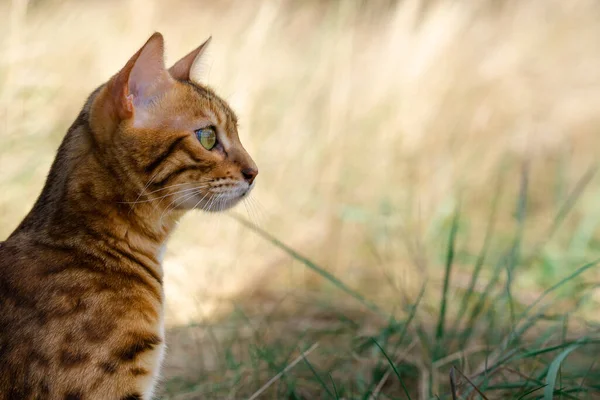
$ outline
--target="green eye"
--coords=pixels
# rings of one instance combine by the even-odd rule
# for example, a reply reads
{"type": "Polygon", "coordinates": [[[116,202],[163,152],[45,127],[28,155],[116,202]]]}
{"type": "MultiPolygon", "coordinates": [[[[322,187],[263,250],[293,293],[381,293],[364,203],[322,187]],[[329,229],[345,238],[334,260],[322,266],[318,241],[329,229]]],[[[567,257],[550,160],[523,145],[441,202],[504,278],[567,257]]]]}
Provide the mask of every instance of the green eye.
{"type": "Polygon", "coordinates": [[[217,141],[216,137],[216,133],[214,127],[206,127],[208,128],[203,128],[195,131],[199,141],[205,149],[210,150],[215,146],[217,141]]]}

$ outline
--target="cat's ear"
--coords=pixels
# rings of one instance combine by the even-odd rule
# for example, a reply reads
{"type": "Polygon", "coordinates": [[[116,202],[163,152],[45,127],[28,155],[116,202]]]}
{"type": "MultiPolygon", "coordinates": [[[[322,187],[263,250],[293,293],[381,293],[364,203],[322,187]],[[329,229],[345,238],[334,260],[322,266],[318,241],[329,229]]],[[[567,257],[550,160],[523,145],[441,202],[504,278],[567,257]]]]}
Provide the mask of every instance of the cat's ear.
{"type": "Polygon", "coordinates": [[[204,43],[181,59],[174,64],[169,70],[171,76],[177,80],[191,80],[191,73],[196,65],[199,63],[205,53],[207,48],[211,41],[212,37],[209,37],[204,43]]]}
{"type": "Polygon", "coordinates": [[[137,53],[133,55],[122,70],[112,78],[109,84],[118,115],[123,119],[131,118],[136,108],[142,107],[167,90],[173,85],[173,79],[165,68],[164,59],[164,38],[159,32],[153,34],[137,53]]]}

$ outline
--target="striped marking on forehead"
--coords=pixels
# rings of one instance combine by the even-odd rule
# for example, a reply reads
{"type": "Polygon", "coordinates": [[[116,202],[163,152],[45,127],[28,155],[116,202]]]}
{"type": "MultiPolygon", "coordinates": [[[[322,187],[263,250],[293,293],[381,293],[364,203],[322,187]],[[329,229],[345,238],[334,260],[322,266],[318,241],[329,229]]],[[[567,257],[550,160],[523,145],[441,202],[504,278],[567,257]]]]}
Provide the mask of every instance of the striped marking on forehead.
{"type": "Polygon", "coordinates": [[[203,98],[207,100],[212,112],[214,115],[219,125],[226,126],[229,122],[237,126],[237,116],[225,101],[215,94],[211,89],[200,86],[190,81],[180,81],[190,87],[203,98]]]}

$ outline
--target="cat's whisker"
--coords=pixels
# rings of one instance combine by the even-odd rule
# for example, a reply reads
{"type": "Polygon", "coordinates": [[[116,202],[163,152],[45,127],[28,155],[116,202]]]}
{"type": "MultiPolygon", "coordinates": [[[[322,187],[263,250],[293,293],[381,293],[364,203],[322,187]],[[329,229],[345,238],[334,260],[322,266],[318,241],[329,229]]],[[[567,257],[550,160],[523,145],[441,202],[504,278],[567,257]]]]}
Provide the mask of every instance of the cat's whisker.
{"type": "Polygon", "coordinates": [[[259,206],[255,198],[253,196],[249,199],[252,206],[251,206],[254,211],[255,217],[257,220],[257,225],[261,226],[264,224],[265,218],[265,214],[259,206]]]}
{"type": "Polygon", "coordinates": [[[173,210],[181,203],[179,202],[183,202],[187,199],[192,197],[196,195],[196,192],[190,194],[189,193],[179,198],[174,200],[170,203],[165,208],[160,216],[159,220],[162,225],[163,218],[173,210]]]}
{"type": "Polygon", "coordinates": [[[149,180],[143,188],[138,195],[134,203],[130,203],[132,204],[129,211],[129,215],[132,212],[133,208],[133,204],[134,204],[138,201],[145,191],[156,177],[157,176],[159,172],[156,172],[149,180]]]}
{"type": "Polygon", "coordinates": [[[227,199],[226,200],[226,196],[225,193],[224,193],[220,200],[218,210],[222,210],[224,206],[227,199]]]}
{"type": "MultiPolygon", "coordinates": [[[[249,210],[248,200],[247,196],[246,198],[244,198],[242,202],[244,205],[247,214],[251,221],[252,220],[254,219],[251,214],[249,210]]],[[[252,222],[255,224],[255,223],[253,220],[252,222]]]]}
{"type": "MultiPolygon", "coordinates": [[[[165,198],[167,198],[171,196],[175,196],[193,191],[195,192],[192,194],[196,194],[195,191],[196,191],[201,194],[201,190],[204,189],[210,185],[201,185],[203,186],[198,186],[193,188],[185,189],[176,192],[172,194],[165,195],[155,200],[159,200],[158,203],[154,204],[153,206],[154,210],[157,210],[162,202],[163,202],[165,198]]],[[[175,199],[176,202],[179,199],[175,199]]]]}
{"type": "Polygon", "coordinates": [[[248,203],[253,213],[256,220],[256,225],[258,226],[262,226],[265,219],[266,214],[263,207],[261,206],[259,201],[257,200],[255,196],[250,195],[247,199],[248,199],[248,203]]]}
{"type": "MultiPolygon", "coordinates": [[[[181,183],[167,186],[147,193],[146,195],[154,194],[155,193],[169,189],[175,187],[177,187],[185,185],[190,185],[189,181],[185,183],[181,183]]],[[[210,181],[210,179],[205,179],[202,179],[196,183],[204,183],[210,181]]]]}
{"type": "MultiPolygon", "coordinates": [[[[160,173],[162,171],[156,171],[158,172],[154,173],[143,188],[138,195],[137,199],[136,197],[136,203],[160,173]]],[[[172,163],[174,163],[172,161],[167,159],[165,162],[172,163]]],[[[133,206],[132,208],[131,206],[129,214],[133,210],[133,206]]]]}
{"type": "Polygon", "coordinates": [[[248,212],[250,222],[255,226],[260,227],[262,226],[261,222],[257,216],[252,206],[250,201],[246,201],[248,212]]]}
{"type": "Polygon", "coordinates": [[[183,196],[178,200],[175,201],[173,206],[170,211],[172,211],[177,207],[182,204],[189,199],[201,193],[201,191],[199,190],[190,194],[189,193],[183,196]]]}
{"type": "MultiPolygon", "coordinates": [[[[123,202],[121,203],[130,204],[135,204],[146,203],[155,201],[174,195],[172,196],[182,193],[186,192],[205,188],[209,186],[208,184],[206,185],[196,186],[191,188],[183,189],[174,193],[170,193],[159,197],[145,200],[130,202],[123,202]]],[[[189,183],[186,184],[189,185],[189,183]]]]}
{"type": "Polygon", "coordinates": [[[257,208],[257,210],[264,214],[265,212],[266,214],[266,210],[265,208],[255,195],[251,194],[250,193],[249,199],[254,203],[257,208]]]}
{"type": "Polygon", "coordinates": [[[218,193],[214,198],[214,200],[211,205],[211,211],[216,211],[218,210],[218,206],[223,195],[223,193],[218,193]]]}
{"type": "MultiPolygon", "coordinates": [[[[220,201],[219,207],[218,207],[217,211],[221,211],[224,209],[225,205],[228,200],[225,192],[223,195],[220,201]]],[[[217,229],[220,228],[220,225],[223,218],[222,217],[217,219],[217,229]]]]}
{"type": "MultiPolygon", "coordinates": [[[[189,185],[189,183],[187,181],[186,183],[182,183],[171,185],[154,190],[150,192],[146,193],[146,195],[149,195],[162,191],[175,187],[177,187],[185,185],[189,185]]],[[[144,193],[140,193],[140,197],[142,194],[144,193]]]]}
{"type": "Polygon", "coordinates": [[[192,209],[195,209],[206,197],[209,193],[210,192],[206,192],[202,198],[196,203],[192,209]]]}
{"type": "MultiPolygon", "coordinates": [[[[162,224],[163,218],[168,212],[173,204],[179,200],[181,200],[181,197],[177,198],[177,197],[171,201],[163,210],[160,216],[159,220],[162,224]]],[[[186,195],[182,197],[185,197],[190,194],[186,194],[186,195]]]]}
{"type": "Polygon", "coordinates": [[[244,198],[244,202],[247,207],[249,217],[251,218],[256,225],[258,225],[257,217],[256,214],[256,210],[255,210],[251,201],[251,195],[249,195],[244,198]]]}
{"type": "Polygon", "coordinates": [[[206,208],[207,211],[211,211],[212,204],[213,204],[216,198],[217,196],[218,198],[218,194],[211,194],[211,196],[209,200],[209,202],[206,208]]]}
{"type": "MultiPolygon", "coordinates": [[[[207,185],[202,185],[204,186],[199,186],[191,188],[184,189],[179,191],[161,196],[157,198],[146,200],[140,201],[137,203],[151,203],[154,210],[158,210],[160,205],[165,199],[169,198],[174,197],[174,201],[178,200],[177,196],[184,194],[192,193],[192,195],[197,192],[199,192],[203,189],[207,187],[207,185]]],[[[162,221],[162,215],[161,218],[162,221]]]]}
{"type": "Polygon", "coordinates": [[[200,189],[196,191],[191,193],[188,193],[183,196],[172,201],[165,209],[158,220],[162,223],[164,216],[181,204],[187,200],[200,193],[200,189]]]}
{"type": "MultiPolygon", "coordinates": [[[[213,211],[217,212],[218,211],[222,210],[223,205],[226,197],[226,193],[219,193],[216,198],[213,211]]],[[[214,228],[217,232],[220,228],[221,220],[223,218],[216,217],[215,220],[214,225],[215,223],[215,228],[214,228]]]]}

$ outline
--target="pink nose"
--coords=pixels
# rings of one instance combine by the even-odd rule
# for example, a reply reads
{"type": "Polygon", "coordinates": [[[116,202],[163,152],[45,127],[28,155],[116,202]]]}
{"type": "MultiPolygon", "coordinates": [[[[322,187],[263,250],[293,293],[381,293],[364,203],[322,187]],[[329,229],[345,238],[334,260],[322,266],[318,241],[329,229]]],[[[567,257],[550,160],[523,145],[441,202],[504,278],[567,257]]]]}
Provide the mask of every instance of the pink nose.
{"type": "Polygon", "coordinates": [[[258,173],[258,171],[256,168],[252,168],[248,167],[249,168],[243,168],[241,172],[245,180],[251,185],[258,173]]]}

